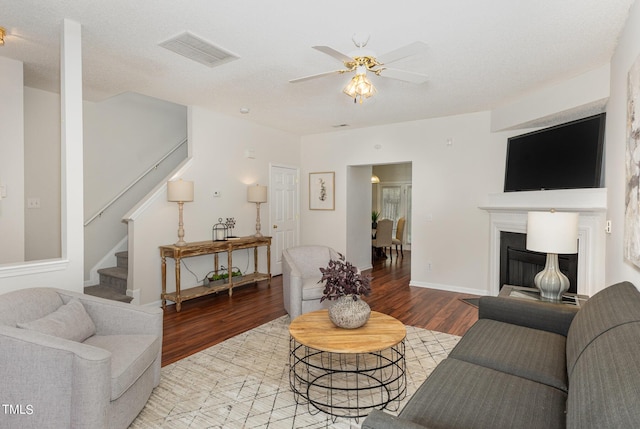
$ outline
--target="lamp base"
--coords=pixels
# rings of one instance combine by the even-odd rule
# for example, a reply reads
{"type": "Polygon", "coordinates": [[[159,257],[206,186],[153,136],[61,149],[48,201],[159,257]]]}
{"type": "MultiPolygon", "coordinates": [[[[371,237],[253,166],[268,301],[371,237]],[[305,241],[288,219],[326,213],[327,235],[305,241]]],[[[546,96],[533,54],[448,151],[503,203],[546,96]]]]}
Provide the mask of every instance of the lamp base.
{"type": "Polygon", "coordinates": [[[260,203],[258,202],[256,202],[257,213],[256,224],[256,232],[254,235],[254,237],[261,238],[259,237],[263,237],[263,234],[261,232],[260,212],[260,203]]]}
{"type": "Polygon", "coordinates": [[[558,255],[553,253],[548,253],[547,255],[545,268],[536,275],[534,279],[534,283],[539,290],[542,299],[552,301],[561,301],[563,295],[569,288],[570,283],[568,278],[560,271],[558,261],[558,255]]]}

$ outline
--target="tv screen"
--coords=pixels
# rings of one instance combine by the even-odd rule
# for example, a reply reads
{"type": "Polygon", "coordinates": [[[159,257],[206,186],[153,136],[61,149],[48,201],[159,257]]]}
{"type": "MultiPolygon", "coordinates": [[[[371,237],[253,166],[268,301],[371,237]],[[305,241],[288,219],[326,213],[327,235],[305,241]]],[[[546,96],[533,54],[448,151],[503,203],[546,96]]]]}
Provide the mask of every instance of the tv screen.
{"type": "Polygon", "coordinates": [[[605,120],[605,113],[597,115],[522,135],[508,138],[504,188],[504,192],[560,189],[591,188],[601,187],[605,120]]]}

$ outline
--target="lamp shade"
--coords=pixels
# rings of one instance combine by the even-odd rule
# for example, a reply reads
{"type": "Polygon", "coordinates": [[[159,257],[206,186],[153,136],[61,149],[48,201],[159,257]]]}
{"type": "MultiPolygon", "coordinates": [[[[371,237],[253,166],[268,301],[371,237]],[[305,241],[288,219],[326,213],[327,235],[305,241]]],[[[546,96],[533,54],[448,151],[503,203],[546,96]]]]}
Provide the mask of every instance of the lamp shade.
{"type": "Polygon", "coordinates": [[[247,201],[255,203],[263,203],[267,202],[267,187],[256,184],[255,186],[249,186],[247,192],[247,201]]]}
{"type": "Polygon", "coordinates": [[[570,254],[577,253],[578,221],[578,213],[559,212],[552,211],[548,212],[529,212],[528,216],[526,246],[528,250],[547,253],[564,254],[570,254]]]}
{"type": "Polygon", "coordinates": [[[193,201],[194,197],[194,183],[191,181],[184,181],[182,179],[175,181],[167,181],[167,200],[173,202],[189,202],[193,201]]]}

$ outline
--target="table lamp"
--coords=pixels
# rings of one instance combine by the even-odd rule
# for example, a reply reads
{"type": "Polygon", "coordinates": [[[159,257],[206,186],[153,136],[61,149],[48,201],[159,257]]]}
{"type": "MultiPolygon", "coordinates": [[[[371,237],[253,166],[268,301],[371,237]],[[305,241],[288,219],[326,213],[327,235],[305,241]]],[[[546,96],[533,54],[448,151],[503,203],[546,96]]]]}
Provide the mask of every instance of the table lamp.
{"type": "Polygon", "coordinates": [[[529,212],[527,226],[526,249],[539,252],[547,253],[545,268],[535,276],[534,283],[539,290],[543,299],[554,301],[560,301],[563,295],[569,288],[569,280],[560,270],[558,262],[558,254],[570,254],[577,253],[578,219],[578,213],[558,212],[552,210],[548,212],[529,212]]]}
{"type": "Polygon", "coordinates": [[[194,185],[192,181],[185,181],[181,180],[167,182],[167,200],[171,202],[178,202],[179,211],[178,240],[175,244],[177,246],[184,246],[187,244],[184,240],[183,215],[183,203],[193,201],[194,197],[194,185]]]}
{"type": "Polygon", "coordinates": [[[248,187],[247,194],[247,201],[250,202],[256,203],[257,210],[256,229],[255,237],[262,237],[261,229],[260,216],[260,204],[267,202],[267,187],[256,184],[257,185],[248,187]]]}

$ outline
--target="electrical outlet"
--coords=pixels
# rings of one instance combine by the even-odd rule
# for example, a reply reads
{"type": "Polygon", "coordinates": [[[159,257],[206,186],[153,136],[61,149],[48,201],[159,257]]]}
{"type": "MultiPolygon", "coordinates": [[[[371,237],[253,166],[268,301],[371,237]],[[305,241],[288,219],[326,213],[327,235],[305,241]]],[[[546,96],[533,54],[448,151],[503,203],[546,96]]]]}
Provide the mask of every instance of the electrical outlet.
{"type": "Polygon", "coordinates": [[[27,199],[27,208],[30,209],[38,209],[41,207],[40,204],[40,199],[38,198],[33,198],[33,197],[27,199]]]}
{"type": "Polygon", "coordinates": [[[607,220],[606,222],[605,231],[607,234],[611,234],[612,230],[612,224],[611,220],[607,220]]]}

